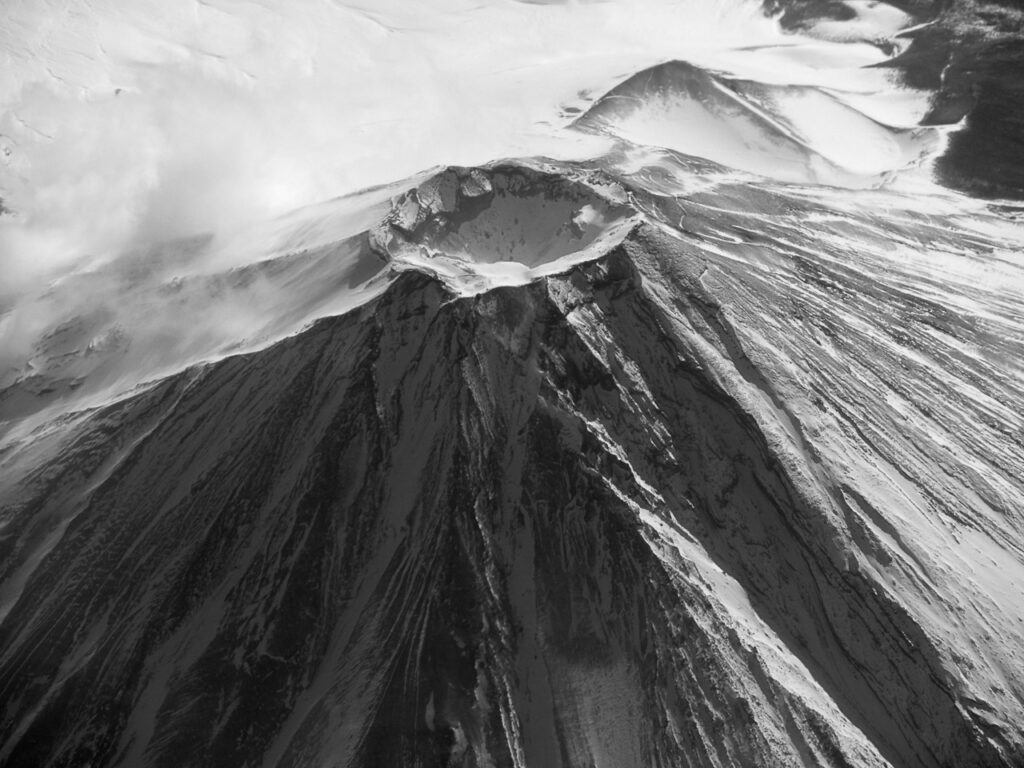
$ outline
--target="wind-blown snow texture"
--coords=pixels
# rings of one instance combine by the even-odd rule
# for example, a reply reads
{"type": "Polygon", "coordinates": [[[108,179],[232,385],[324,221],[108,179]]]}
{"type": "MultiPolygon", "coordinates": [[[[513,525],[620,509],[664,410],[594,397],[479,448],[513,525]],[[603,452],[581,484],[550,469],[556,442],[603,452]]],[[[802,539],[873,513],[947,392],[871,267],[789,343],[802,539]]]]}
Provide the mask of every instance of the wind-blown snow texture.
{"type": "Polygon", "coordinates": [[[858,169],[834,161],[785,102],[807,95],[671,61],[623,80],[574,119],[577,131],[601,134],[609,143],[591,160],[522,159],[444,168],[298,211],[233,238],[192,238],[76,273],[15,307],[45,320],[0,388],[0,766],[1017,766],[1024,763],[1024,234],[1011,206],[983,204],[913,179],[938,131],[873,123],[857,136],[880,151],[858,169]],[[751,150],[734,165],[663,141],[672,125],[635,117],[662,110],[665,93],[751,150]],[[187,330],[165,327],[148,315],[164,304],[196,320],[187,330]],[[752,167],[783,146],[795,176],[752,167]],[[76,299],[90,287],[103,311],[82,313],[76,299]]]}

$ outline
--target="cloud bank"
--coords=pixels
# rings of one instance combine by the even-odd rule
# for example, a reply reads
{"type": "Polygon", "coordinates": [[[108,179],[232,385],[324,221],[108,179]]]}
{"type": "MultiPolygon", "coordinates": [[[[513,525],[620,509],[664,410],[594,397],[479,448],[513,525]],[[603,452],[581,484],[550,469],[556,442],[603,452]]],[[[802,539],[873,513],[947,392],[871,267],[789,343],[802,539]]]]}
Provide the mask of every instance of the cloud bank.
{"type": "Polygon", "coordinates": [[[0,217],[1,295],[145,245],[204,232],[230,231],[307,204],[405,176],[437,163],[475,163],[538,150],[571,155],[573,148],[550,137],[559,107],[646,64],[685,54],[696,59],[727,48],[776,41],[779,29],[747,0],[626,0],[590,4],[446,0],[418,4],[391,0],[366,3],[314,0],[275,4],[243,0],[166,2],[103,0],[55,3],[23,0],[4,5],[0,25],[3,72],[0,76],[0,141],[8,152],[0,169],[0,196],[14,213],[0,217]]]}

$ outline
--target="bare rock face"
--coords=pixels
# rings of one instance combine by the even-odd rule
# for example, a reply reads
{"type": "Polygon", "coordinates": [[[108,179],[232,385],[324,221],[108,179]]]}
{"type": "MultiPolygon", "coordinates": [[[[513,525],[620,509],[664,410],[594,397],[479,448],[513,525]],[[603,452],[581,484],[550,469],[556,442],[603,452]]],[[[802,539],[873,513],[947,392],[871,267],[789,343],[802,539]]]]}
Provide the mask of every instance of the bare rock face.
{"type": "MultiPolygon", "coordinates": [[[[779,337],[777,366],[765,364],[725,303],[760,279],[726,259],[711,261],[647,224],[601,258],[530,283],[460,297],[423,272],[404,271],[381,297],[266,349],[186,371],[113,405],[78,415],[55,440],[54,459],[26,478],[5,501],[0,577],[20,590],[5,595],[0,638],[0,762],[6,765],[697,766],[1012,766],[1024,759],[1020,670],[1001,666],[1002,692],[977,693],[1023,629],[994,620],[974,662],[963,658],[964,644],[980,642],[973,593],[913,541],[881,501],[886,493],[929,493],[928,519],[965,537],[975,521],[956,522],[955,477],[930,487],[910,457],[892,477],[885,468],[911,436],[858,394],[856,379],[834,380],[826,362],[795,356],[779,337]],[[793,377],[818,394],[818,408],[835,418],[836,435],[784,399],[793,377]],[[846,441],[847,472],[835,466],[830,441],[846,441]],[[876,469],[873,489],[854,470],[859,461],[876,469]]],[[[836,360],[863,377],[886,361],[835,332],[836,360]]],[[[835,316],[826,305],[806,307],[790,336],[835,316]]],[[[766,318],[800,292],[781,280],[775,296],[763,295],[766,318]]],[[[422,209],[445,210],[456,186],[442,179],[422,209]]],[[[1021,447],[1005,441],[999,462],[1020,462],[1021,447]]],[[[993,554],[1019,546],[990,530],[993,554]]],[[[901,297],[878,295],[876,313],[901,305],[901,297]]]]}

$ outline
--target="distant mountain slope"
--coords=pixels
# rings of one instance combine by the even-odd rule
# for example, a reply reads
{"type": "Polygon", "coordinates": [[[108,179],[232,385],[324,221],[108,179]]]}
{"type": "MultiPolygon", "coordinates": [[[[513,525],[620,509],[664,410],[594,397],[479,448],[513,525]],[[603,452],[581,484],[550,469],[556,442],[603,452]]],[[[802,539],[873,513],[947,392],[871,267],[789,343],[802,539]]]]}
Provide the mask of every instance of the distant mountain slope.
{"type": "MultiPolygon", "coordinates": [[[[963,129],[954,134],[947,150],[936,166],[942,180],[952,187],[983,196],[1024,199],[1024,5],[1018,0],[894,0],[890,4],[912,13],[923,26],[909,33],[911,46],[891,62],[914,87],[937,90],[926,124],[939,125],[965,122],[963,129]]],[[[805,28],[821,17],[851,18],[856,5],[828,0],[768,0],[764,6],[772,12],[780,12],[783,23],[792,28],[805,28]]]]}

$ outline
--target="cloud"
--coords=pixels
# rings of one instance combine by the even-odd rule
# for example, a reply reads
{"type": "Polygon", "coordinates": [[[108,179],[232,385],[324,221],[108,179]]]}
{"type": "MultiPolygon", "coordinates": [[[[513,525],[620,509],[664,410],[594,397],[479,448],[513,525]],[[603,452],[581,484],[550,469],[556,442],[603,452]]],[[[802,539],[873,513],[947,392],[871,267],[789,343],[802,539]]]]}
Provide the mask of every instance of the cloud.
{"type": "Polygon", "coordinates": [[[17,214],[0,219],[0,263],[11,281],[45,269],[64,269],[93,257],[111,256],[125,249],[204,232],[239,226],[244,222],[278,214],[304,201],[311,191],[303,186],[308,180],[289,145],[292,127],[269,112],[267,103],[234,84],[195,76],[186,66],[160,70],[159,77],[141,78],[136,89],[73,101],[44,83],[27,87],[18,106],[4,115],[0,130],[22,139],[26,148],[23,181],[9,185],[4,201],[17,214]]]}
{"type": "Polygon", "coordinates": [[[260,333],[271,312],[307,317],[294,301],[276,302],[271,284],[226,289],[218,274],[271,256],[273,244],[256,242],[248,249],[174,247],[177,240],[211,232],[227,243],[233,232],[254,230],[293,209],[407,177],[438,164],[473,165],[509,156],[588,154],[597,138],[558,133],[559,106],[590,97],[640,68],[670,57],[773,39],[779,33],[755,0],[621,0],[613,2],[529,4],[490,0],[373,0],[298,0],[294,2],[119,0],[32,0],[0,8],[0,39],[11,41],[0,69],[0,194],[13,213],[0,216],[0,377],[19,374],[50,329],[74,317],[103,315],[102,334],[123,331],[132,341],[131,372],[166,370],[260,333]],[[169,285],[193,279],[222,287],[208,293],[198,289],[186,305],[169,285]],[[146,271],[142,283],[125,277],[146,271]]]}
{"type": "Polygon", "coordinates": [[[145,242],[240,226],[324,198],[414,172],[437,162],[479,162],[527,149],[539,122],[557,115],[557,103],[587,85],[596,87],[632,60],[664,58],[669,52],[708,45],[708,32],[738,38],[744,25],[762,36],[771,28],[753,1],[620,0],[613,3],[537,5],[439,0],[425,5],[386,0],[364,6],[354,2],[304,2],[269,4],[232,0],[203,3],[120,3],[109,0],[51,6],[43,0],[13,6],[2,22],[25,38],[0,85],[0,131],[16,148],[0,193],[19,216],[0,219],[0,268],[15,277],[71,265],[145,242]],[[732,14],[744,24],[721,24],[723,14],[732,14]]]}

